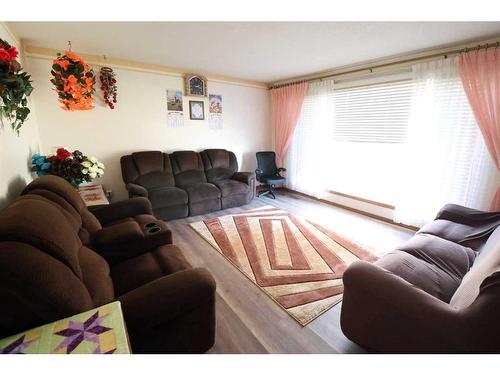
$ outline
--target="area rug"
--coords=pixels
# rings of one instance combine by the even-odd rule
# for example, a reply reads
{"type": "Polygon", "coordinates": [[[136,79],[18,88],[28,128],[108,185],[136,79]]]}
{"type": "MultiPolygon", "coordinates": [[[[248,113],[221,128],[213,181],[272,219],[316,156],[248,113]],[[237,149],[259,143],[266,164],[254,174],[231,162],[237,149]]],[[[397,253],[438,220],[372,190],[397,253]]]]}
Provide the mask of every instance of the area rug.
{"type": "Polygon", "coordinates": [[[271,206],[265,206],[238,214],[228,215],[189,224],[191,227],[237,268],[271,297],[295,319],[304,326],[341,301],[343,292],[342,275],[348,264],[360,259],[372,262],[378,258],[368,249],[324,227],[271,206]]]}

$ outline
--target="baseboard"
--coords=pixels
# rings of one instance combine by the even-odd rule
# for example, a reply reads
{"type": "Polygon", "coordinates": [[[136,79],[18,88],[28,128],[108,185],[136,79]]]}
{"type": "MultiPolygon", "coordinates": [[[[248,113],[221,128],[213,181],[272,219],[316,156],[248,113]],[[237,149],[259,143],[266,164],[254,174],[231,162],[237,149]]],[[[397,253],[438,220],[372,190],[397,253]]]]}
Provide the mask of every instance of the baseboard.
{"type": "Polygon", "coordinates": [[[282,189],[292,193],[296,194],[327,204],[353,212],[381,221],[394,225],[413,231],[417,231],[421,228],[413,226],[395,222],[388,218],[374,214],[358,209],[330,201],[325,199],[321,199],[310,195],[293,190],[286,187],[280,189],[282,189]]]}

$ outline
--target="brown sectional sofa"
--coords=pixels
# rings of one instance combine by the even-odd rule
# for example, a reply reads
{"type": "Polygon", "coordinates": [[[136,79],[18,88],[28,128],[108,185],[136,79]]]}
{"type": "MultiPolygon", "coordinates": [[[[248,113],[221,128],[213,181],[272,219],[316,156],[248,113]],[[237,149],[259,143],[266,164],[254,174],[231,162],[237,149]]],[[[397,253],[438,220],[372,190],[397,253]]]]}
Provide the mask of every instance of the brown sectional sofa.
{"type": "Polygon", "coordinates": [[[354,262],[344,273],[344,294],[341,313],[341,327],[346,336],[355,342],[373,351],[388,353],[500,353],[500,325],[498,321],[500,314],[500,212],[483,212],[451,204],[441,210],[434,221],[423,227],[405,244],[373,264],[365,262],[354,262]]]}
{"type": "Polygon", "coordinates": [[[248,204],[255,196],[255,174],[248,172],[238,172],[238,165],[234,153],[223,149],[208,149],[199,153],[192,151],[177,151],[168,155],[159,151],[151,151],[137,152],[121,157],[122,176],[130,197],[146,197],[150,200],[157,217],[167,220],[202,214],[218,210],[248,204]]]}
{"type": "Polygon", "coordinates": [[[191,267],[182,254],[181,250],[172,244],[171,234],[165,224],[153,216],[150,202],[144,198],[136,198],[102,207],[92,213],[88,211],[78,194],[65,180],[54,176],[44,176],[27,185],[21,196],[0,213],[0,337],[5,337],[27,329],[70,316],[116,300],[121,302],[132,350],[136,353],[203,353],[214,344],[215,326],[215,281],[205,269],[191,267]]]}

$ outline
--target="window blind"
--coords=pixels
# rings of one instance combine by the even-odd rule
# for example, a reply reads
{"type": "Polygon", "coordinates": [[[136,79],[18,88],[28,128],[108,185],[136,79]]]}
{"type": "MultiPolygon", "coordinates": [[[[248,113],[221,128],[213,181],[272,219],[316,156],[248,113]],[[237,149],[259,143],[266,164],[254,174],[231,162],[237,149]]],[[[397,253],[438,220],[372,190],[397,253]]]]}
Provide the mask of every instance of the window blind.
{"type": "Polygon", "coordinates": [[[407,131],[412,91],[412,85],[410,80],[390,82],[340,90],[335,92],[334,103],[333,138],[337,141],[383,143],[404,143],[407,131]]]}

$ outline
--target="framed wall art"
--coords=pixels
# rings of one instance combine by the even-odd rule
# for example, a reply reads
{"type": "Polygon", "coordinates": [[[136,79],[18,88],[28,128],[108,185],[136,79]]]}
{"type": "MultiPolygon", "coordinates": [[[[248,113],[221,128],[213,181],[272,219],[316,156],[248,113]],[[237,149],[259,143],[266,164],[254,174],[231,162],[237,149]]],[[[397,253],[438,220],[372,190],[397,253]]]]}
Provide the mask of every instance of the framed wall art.
{"type": "Polygon", "coordinates": [[[205,119],[204,108],[204,102],[202,101],[189,101],[189,107],[190,119],[193,120],[203,120],[205,119]]]}

